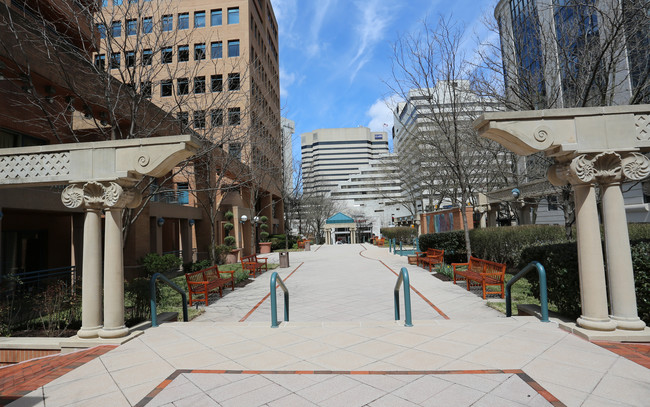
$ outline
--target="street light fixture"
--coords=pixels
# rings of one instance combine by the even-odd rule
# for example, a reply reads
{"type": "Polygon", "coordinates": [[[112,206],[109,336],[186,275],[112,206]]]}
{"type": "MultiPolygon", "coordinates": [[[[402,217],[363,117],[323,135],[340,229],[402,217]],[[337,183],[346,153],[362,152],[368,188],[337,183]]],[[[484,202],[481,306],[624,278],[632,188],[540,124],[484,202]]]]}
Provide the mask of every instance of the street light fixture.
{"type": "Polygon", "coordinates": [[[239,232],[240,238],[240,246],[242,249],[242,251],[244,247],[243,236],[243,228],[245,223],[248,219],[249,218],[245,215],[243,215],[240,217],[240,221],[241,225],[239,232]]]}

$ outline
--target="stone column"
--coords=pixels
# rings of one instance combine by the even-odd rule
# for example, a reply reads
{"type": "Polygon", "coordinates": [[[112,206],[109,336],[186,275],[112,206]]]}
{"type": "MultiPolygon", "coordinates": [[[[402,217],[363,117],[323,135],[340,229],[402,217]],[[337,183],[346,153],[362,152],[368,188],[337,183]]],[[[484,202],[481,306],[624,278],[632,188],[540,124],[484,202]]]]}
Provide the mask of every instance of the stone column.
{"type": "Polygon", "coordinates": [[[104,273],[104,328],[99,332],[99,336],[103,338],[116,338],[126,336],[129,332],[124,323],[124,279],[123,260],[122,237],[122,208],[117,208],[113,207],[106,210],[105,229],[105,250],[104,273]]]}
{"type": "Polygon", "coordinates": [[[579,266],[579,276],[582,314],[577,320],[577,324],[583,328],[602,331],[611,331],[616,329],[616,323],[609,318],[603,256],[600,235],[600,230],[595,188],[593,183],[596,179],[598,172],[594,165],[594,160],[586,155],[582,155],[575,158],[569,163],[557,164],[550,167],[548,173],[549,180],[553,185],[561,186],[571,182],[574,192],[577,235],[577,246],[579,266]]]}
{"type": "Polygon", "coordinates": [[[191,263],[193,254],[192,250],[192,246],[191,227],[188,219],[179,219],[180,225],[180,232],[183,263],[191,263]]]}
{"type": "Polygon", "coordinates": [[[101,193],[94,183],[82,184],[74,184],[66,187],[62,193],[62,201],[65,206],[71,208],[76,208],[85,205],[85,214],[83,234],[82,275],[82,326],[77,335],[81,338],[95,338],[102,327],[102,263],[101,222],[101,193]]]}
{"type": "Polygon", "coordinates": [[[623,197],[621,187],[621,180],[625,177],[632,180],[640,180],[650,175],[650,160],[641,154],[633,153],[621,160],[613,161],[610,170],[615,176],[612,182],[602,185],[602,200],[607,259],[609,289],[611,305],[611,319],[616,322],[618,329],[633,330],[641,330],[645,329],[645,323],[638,317],[633,268],[630,250],[628,229],[623,197]]]}
{"type": "Polygon", "coordinates": [[[491,207],[490,208],[487,213],[487,227],[495,227],[497,223],[497,215],[498,209],[495,209],[491,207]]]}
{"type": "Polygon", "coordinates": [[[118,338],[128,335],[128,328],[124,325],[124,276],[123,253],[122,224],[122,211],[127,206],[136,206],[141,201],[132,189],[125,189],[117,183],[110,182],[104,185],[105,223],[105,233],[104,250],[105,254],[104,269],[104,326],[99,332],[100,338],[118,338]]]}
{"type": "Polygon", "coordinates": [[[577,322],[579,326],[589,329],[607,331],[616,329],[616,323],[610,320],[608,314],[607,297],[602,249],[600,238],[599,222],[594,185],[588,184],[580,184],[572,186],[575,192],[576,217],[580,288],[581,296],[582,313],[577,322]]]}

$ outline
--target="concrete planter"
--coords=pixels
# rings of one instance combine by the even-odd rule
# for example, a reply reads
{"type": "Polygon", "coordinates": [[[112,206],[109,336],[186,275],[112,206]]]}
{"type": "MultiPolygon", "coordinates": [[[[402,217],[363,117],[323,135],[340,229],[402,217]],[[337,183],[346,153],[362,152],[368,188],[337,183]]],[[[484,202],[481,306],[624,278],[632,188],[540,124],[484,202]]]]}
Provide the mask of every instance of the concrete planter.
{"type": "Polygon", "coordinates": [[[226,264],[233,264],[238,262],[239,260],[239,253],[242,249],[232,249],[226,256],[226,264]]]}
{"type": "Polygon", "coordinates": [[[264,254],[271,253],[271,242],[261,242],[259,243],[260,249],[260,254],[264,254]]]}

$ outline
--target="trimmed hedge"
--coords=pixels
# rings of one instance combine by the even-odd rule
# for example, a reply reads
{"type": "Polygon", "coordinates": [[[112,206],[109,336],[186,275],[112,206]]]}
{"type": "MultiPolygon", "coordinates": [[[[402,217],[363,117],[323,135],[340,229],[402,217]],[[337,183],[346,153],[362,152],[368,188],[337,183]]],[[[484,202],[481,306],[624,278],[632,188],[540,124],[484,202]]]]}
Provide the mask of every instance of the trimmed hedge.
{"type": "MultiPolygon", "coordinates": [[[[538,261],[546,268],[549,301],[556,305],[560,313],[571,318],[579,317],[581,311],[577,248],[575,241],[566,242],[563,226],[534,225],[528,226],[476,229],[469,231],[474,256],[488,260],[504,263],[515,272],[521,269],[534,260],[538,261]]],[[[639,316],[650,325],[650,224],[628,224],[635,279],[636,294],[639,316]]],[[[445,250],[445,263],[466,262],[466,253],[463,230],[443,233],[420,235],[420,250],[433,248],[445,250]]],[[[528,278],[531,284],[531,295],[539,298],[539,283],[536,273],[529,273],[528,278]]]]}
{"type": "MultiPolygon", "coordinates": [[[[470,230],[470,238],[474,257],[506,264],[510,268],[517,267],[523,249],[527,247],[566,241],[563,227],[547,225],[528,225],[530,226],[506,227],[496,227],[470,230]]],[[[463,230],[433,234],[426,234],[419,236],[420,248],[424,250],[432,248],[445,250],[445,262],[465,262],[467,257],[463,230]]]]}
{"type": "Polygon", "coordinates": [[[405,243],[408,242],[412,242],[417,235],[417,229],[409,227],[391,227],[387,228],[381,228],[380,232],[382,236],[388,239],[396,239],[397,243],[401,241],[405,243]]]}

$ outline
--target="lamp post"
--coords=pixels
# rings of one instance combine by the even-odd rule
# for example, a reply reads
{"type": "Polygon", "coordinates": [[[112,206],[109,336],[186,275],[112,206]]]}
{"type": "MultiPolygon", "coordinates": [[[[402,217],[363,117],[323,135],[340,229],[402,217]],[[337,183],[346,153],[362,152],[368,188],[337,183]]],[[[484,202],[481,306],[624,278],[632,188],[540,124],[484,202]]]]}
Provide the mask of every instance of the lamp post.
{"type": "Polygon", "coordinates": [[[255,243],[254,247],[255,253],[259,253],[258,241],[259,241],[258,227],[259,225],[260,219],[258,216],[254,216],[253,221],[255,225],[255,243]]]}
{"type": "Polygon", "coordinates": [[[241,224],[239,233],[240,237],[240,243],[242,250],[242,254],[243,252],[244,247],[243,234],[243,228],[245,223],[248,219],[249,218],[245,215],[242,215],[240,218],[240,224],[241,224]]]}

